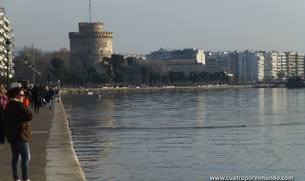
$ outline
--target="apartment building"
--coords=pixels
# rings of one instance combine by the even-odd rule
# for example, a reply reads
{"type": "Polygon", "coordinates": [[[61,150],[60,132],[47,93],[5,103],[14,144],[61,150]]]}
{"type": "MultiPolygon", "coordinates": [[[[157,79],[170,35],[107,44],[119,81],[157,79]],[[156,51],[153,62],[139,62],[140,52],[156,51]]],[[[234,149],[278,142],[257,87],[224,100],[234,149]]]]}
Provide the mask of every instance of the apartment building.
{"type": "Polygon", "coordinates": [[[238,71],[239,73],[239,51],[233,51],[235,52],[230,52],[229,57],[230,55],[230,72],[227,73],[230,74],[232,76],[232,80],[236,82],[237,82],[239,76],[238,71]]]}
{"type": "Polygon", "coordinates": [[[204,52],[196,53],[197,49],[170,50],[160,49],[159,51],[153,52],[147,57],[150,59],[155,59],[164,60],[172,63],[165,63],[171,68],[170,71],[176,71],[185,69],[188,65],[188,72],[195,70],[198,72],[202,71],[206,71],[209,73],[219,72],[223,71],[231,75],[234,81],[239,83],[265,81],[277,81],[277,80],[293,76],[304,76],[304,54],[289,52],[281,53],[274,51],[254,51],[248,50],[241,52],[237,51],[231,52],[204,52]],[[205,62],[205,67],[198,68],[195,66],[199,65],[199,62],[205,62]],[[205,55],[205,58],[197,58],[198,55],[205,55]],[[193,64],[193,68],[189,66],[193,64]]]}
{"type": "Polygon", "coordinates": [[[12,32],[13,32],[13,30],[10,26],[10,23],[6,15],[4,8],[0,7],[0,75],[3,76],[7,77],[7,71],[8,73],[8,77],[11,78],[13,77],[15,72],[14,71],[13,66],[14,68],[14,63],[12,62],[14,53],[14,49],[13,48],[14,44],[13,41],[12,41],[14,36],[12,32]],[[7,52],[6,45],[6,41],[9,40],[12,42],[11,47],[13,47],[8,51],[7,52]]]}
{"type": "Polygon", "coordinates": [[[247,50],[245,51],[240,53],[239,55],[238,66],[239,64],[237,75],[238,73],[238,82],[240,83],[247,82],[262,81],[264,77],[264,57],[263,53],[254,52],[254,51],[247,50]]]}
{"type": "Polygon", "coordinates": [[[288,77],[297,76],[304,76],[304,54],[300,54],[291,52],[286,52],[287,71],[287,73],[288,77]]]}
{"type": "Polygon", "coordinates": [[[277,66],[277,62],[278,54],[277,52],[269,51],[264,51],[263,53],[262,51],[264,58],[264,78],[262,78],[266,81],[273,81],[277,79],[278,78],[277,73],[278,75],[277,66]]]}
{"type": "Polygon", "coordinates": [[[198,72],[198,73],[206,70],[206,61],[205,54],[204,50],[200,49],[184,49],[178,50],[166,49],[162,49],[162,48],[157,51],[153,52],[151,52],[151,54],[146,55],[148,61],[160,60],[164,62],[166,65],[168,70],[177,72],[182,71],[187,77],[192,72],[198,72]]]}
{"type": "Polygon", "coordinates": [[[182,60],[180,59],[187,60],[195,60],[200,64],[205,64],[205,55],[204,50],[200,49],[183,49],[179,50],[165,49],[161,49],[163,48],[159,49],[159,50],[147,55],[147,59],[167,60],[182,60]]]}
{"type": "Polygon", "coordinates": [[[284,53],[278,53],[277,56],[277,75],[282,74],[283,78],[287,77],[288,73],[287,72],[286,54],[284,53]]]}

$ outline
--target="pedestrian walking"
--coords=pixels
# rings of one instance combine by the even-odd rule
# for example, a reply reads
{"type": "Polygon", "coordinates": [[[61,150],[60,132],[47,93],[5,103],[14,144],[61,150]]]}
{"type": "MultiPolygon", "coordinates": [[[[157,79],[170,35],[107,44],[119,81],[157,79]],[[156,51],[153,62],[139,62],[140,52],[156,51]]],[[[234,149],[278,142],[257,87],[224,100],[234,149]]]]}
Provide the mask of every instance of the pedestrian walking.
{"type": "Polygon", "coordinates": [[[32,98],[34,102],[34,112],[35,114],[39,114],[39,109],[42,105],[42,100],[43,102],[44,95],[41,89],[41,87],[34,86],[34,89],[32,94],[32,98]]]}
{"type": "Polygon", "coordinates": [[[49,109],[52,110],[53,108],[54,101],[54,97],[55,93],[54,88],[53,86],[50,86],[49,93],[48,92],[49,98],[49,109]]]}
{"type": "Polygon", "coordinates": [[[11,164],[13,173],[13,177],[15,181],[20,181],[19,176],[19,161],[21,156],[22,161],[21,165],[22,173],[22,179],[25,181],[29,181],[29,175],[28,175],[30,155],[29,143],[27,143],[32,141],[31,137],[31,133],[30,122],[33,118],[32,112],[24,105],[23,100],[25,95],[23,89],[24,88],[17,87],[16,88],[10,89],[8,93],[9,101],[5,108],[4,113],[4,120],[6,127],[6,134],[7,140],[11,146],[12,158],[12,162],[11,164]]]}

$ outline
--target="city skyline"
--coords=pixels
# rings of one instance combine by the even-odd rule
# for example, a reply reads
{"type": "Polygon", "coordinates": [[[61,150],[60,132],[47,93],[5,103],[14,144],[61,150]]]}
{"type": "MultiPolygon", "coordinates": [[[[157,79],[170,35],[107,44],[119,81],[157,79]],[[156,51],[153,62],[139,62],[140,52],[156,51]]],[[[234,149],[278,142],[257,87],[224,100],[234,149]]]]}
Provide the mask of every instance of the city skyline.
{"type": "MultiPolygon", "coordinates": [[[[113,32],[113,50],[118,53],[143,54],[148,54],[161,48],[170,49],[196,48],[208,51],[232,51],[237,50],[242,51],[247,49],[256,50],[295,51],[305,53],[305,37],[303,31],[305,27],[305,21],[301,14],[305,1],[297,0],[293,1],[277,0],[253,0],[249,1],[237,0],[192,0],[188,1],[178,0],[169,0],[165,1],[157,0],[91,0],[91,22],[104,22],[104,30],[113,32]]],[[[89,0],[43,1],[35,0],[27,1],[5,0],[0,5],[5,11],[14,31],[16,47],[30,46],[33,42],[36,48],[48,51],[54,51],[64,48],[70,49],[69,42],[69,33],[78,31],[78,22],[89,22],[89,0]]]]}

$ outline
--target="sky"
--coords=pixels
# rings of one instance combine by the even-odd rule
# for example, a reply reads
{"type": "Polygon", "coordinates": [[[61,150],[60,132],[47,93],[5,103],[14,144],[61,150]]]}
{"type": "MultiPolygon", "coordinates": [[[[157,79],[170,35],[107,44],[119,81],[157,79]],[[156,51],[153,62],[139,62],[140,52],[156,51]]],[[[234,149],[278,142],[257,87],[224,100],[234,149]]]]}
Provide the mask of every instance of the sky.
{"type": "MultiPolygon", "coordinates": [[[[283,52],[288,51],[305,53],[305,21],[304,14],[305,0],[299,0],[176,0],[91,0],[91,22],[103,22],[105,32],[113,32],[113,51],[120,54],[148,54],[161,48],[166,49],[174,49],[195,48],[207,51],[218,51],[271,50],[283,52]]],[[[37,48],[46,51],[56,51],[62,48],[70,49],[69,32],[78,32],[78,22],[89,22],[89,0],[0,0],[0,7],[4,7],[15,37],[15,47],[31,46],[32,43],[37,48]]]]}

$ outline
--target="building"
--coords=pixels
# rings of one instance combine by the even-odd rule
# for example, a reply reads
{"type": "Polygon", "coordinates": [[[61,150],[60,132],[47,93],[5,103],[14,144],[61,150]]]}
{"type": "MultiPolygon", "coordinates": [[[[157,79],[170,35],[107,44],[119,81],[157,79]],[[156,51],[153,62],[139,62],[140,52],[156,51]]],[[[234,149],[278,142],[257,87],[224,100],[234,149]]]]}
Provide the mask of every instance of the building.
{"type": "Polygon", "coordinates": [[[278,78],[286,78],[288,74],[287,70],[286,55],[285,53],[278,53],[277,56],[277,72],[278,78]]]}
{"type": "Polygon", "coordinates": [[[225,72],[229,73],[231,72],[230,59],[230,53],[225,51],[223,52],[206,52],[206,62],[207,72],[211,73],[220,72],[225,72]]]}
{"type": "Polygon", "coordinates": [[[263,53],[260,53],[252,51],[247,50],[243,52],[242,51],[239,55],[239,59],[238,64],[239,65],[237,75],[238,73],[238,82],[240,83],[251,82],[262,81],[264,77],[264,57],[263,53]]]}
{"type": "Polygon", "coordinates": [[[229,74],[232,75],[232,81],[234,81],[236,83],[238,79],[239,75],[239,51],[233,51],[235,52],[230,52],[230,70],[229,74]]]}
{"type": "Polygon", "coordinates": [[[183,49],[179,50],[163,49],[162,48],[157,51],[153,52],[152,52],[146,56],[149,62],[150,61],[160,60],[165,63],[168,70],[177,72],[182,71],[187,76],[189,76],[191,72],[198,72],[198,73],[206,70],[205,63],[206,63],[204,50],[200,49],[183,49]]]}
{"type": "Polygon", "coordinates": [[[304,54],[300,54],[291,52],[286,52],[287,71],[287,73],[288,77],[299,76],[304,76],[304,54]]]}
{"type": "Polygon", "coordinates": [[[0,75],[3,76],[7,77],[7,71],[8,73],[8,77],[11,78],[13,77],[15,73],[13,67],[14,67],[14,63],[12,62],[14,54],[14,48],[13,50],[14,44],[13,40],[14,36],[13,33],[13,29],[11,28],[10,23],[8,19],[4,10],[4,8],[0,7],[0,75]],[[12,42],[10,51],[8,52],[7,53],[6,46],[6,41],[9,40],[12,42]]]}
{"type": "Polygon", "coordinates": [[[212,73],[216,72],[216,59],[217,59],[216,55],[217,53],[210,52],[206,52],[206,69],[208,73],[212,73]]]}
{"type": "Polygon", "coordinates": [[[79,32],[69,32],[70,46],[70,65],[71,71],[77,71],[81,73],[86,73],[88,69],[92,67],[96,69],[97,72],[105,72],[105,66],[104,68],[105,63],[103,59],[105,57],[111,57],[113,50],[112,42],[113,36],[113,32],[104,32],[103,28],[103,23],[83,23],[78,24],[79,28],[79,32]]]}
{"type": "Polygon", "coordinates": [[[263,53],[264,59],[264,80],[267,81],[274,81],[278,78],[277,73],[277,58],[278,58],[277,54],[278,54],[277,52],[269,51],[264,51],[260,53],[263,53]]]}

